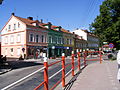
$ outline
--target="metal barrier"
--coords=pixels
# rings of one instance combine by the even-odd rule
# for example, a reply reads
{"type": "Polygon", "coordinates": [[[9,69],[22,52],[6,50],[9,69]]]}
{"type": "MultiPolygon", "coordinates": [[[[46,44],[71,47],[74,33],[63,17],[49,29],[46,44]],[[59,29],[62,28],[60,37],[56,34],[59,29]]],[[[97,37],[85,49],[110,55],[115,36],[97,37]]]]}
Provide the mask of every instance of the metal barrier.
{"type": "MultiPolygon", "coordinates": [[[[38,90],[43,84],[44,86],[44,90],[52,90],[61,82],[62,82],[62,87],[65,87],[65,77],[69,74],[71,73],[69,72],[72,72],[72,76],[74,76],[74,72],[75,68],[74,64],[75,60],[74,59],[75,55],[73,51],[72,52],[72,56],[71,57],[72,59],[70,64],[65,65],[65,55],[66,54],[62,53],[62,60],[60,60],[56,62],[52,63],[48,65],[47,59],[48,58],[44,57],[44,68],[45,66],[44,71],[44,81],[37,86],[34,90],[38,90]],[[62,62],[60,63],[62,63],[62,69],[61,69],[54,74],[52,76],[48,77],[48,69],[49,67],[58,63],[62,62]],[[60,80],[51,88],[49,89],[48,80],[52,78],[58,74],[60,74],[58,73],[62,72],[62,76],[60,80]],[[65,74],[65,68],[69,66],[71,66],[71,70],[69,71],[65,74]]],[[[80,69],[80,52],[77,52],[76,56],[77,54],[78,57],[78,61],[77,59],[78,64],[77,67],[79,71],[80,69]]]]}
{"type": "Polygon", "coordinates": [[[99,60],[101,64],[102,62],[102,52],[100,51],[84,51],[84,66],[88,65],[86,63],[86,61],[98,61],[99,60]],[[87,58],[87,54],[90,54],[90,52],[92,56],[92,53],[98,53],[99,55],[98,54],[99,58],[93,59],[85,59],[87,58]]]}

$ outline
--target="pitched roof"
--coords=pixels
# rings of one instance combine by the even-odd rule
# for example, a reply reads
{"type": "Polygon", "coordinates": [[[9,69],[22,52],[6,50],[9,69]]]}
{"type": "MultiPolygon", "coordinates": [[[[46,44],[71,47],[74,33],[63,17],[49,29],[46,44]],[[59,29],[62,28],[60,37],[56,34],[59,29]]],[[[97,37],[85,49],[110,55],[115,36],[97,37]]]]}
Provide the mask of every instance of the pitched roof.
{"type": "Polygon", "coordinates": [[[40,26],[41,28],[48,29],[42,25],[38,20],[31,20],[29,19],[16,16],[15,17],[24,23],[29,26],[31,26],[36,27],[32,24],[35,23],[37,23],[39,27],[40,26]]]}

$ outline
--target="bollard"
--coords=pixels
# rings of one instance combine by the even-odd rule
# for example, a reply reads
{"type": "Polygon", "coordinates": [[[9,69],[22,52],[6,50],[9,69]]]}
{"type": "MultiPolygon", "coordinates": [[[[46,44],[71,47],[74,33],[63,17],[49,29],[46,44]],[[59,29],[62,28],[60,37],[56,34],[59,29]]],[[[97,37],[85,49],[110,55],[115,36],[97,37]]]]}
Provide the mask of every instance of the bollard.
{"type": "Polygon", "coordinates": [[[80,65],[80,52],[78,52],[78,69],[79,71],[81,66],[80,65]]]}
{"type": "Polygon", "coordinates": [[[45,69],[44,70],[44,83],[45,81],[44,86],[44,90],[48,90],[48,65],[47,58],[45,53],[43,53],[44,59],[44,65],[45,69]]]}
{"type": "Polygon", "coordinates": [[[72,63],[71,61],[72,67],[72,76],[74,76],[74,51],[72,51],[72,63]]]}
{"type": "Polygon", "coordinates": [[[100,55],[100,65],[102,62],[102,55],[101,51],[99,51],[100,55]]]}
{"type": "Polygon", "coordinates": [[[65,55],[66,54],[62,53],[62,87],[65,87],[65,55]]]}

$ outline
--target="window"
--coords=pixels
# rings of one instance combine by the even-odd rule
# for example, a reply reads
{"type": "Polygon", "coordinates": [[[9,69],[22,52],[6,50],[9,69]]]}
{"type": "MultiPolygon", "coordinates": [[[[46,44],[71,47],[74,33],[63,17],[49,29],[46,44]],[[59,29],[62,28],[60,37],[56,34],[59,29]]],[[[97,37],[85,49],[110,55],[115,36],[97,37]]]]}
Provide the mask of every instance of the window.
{"type": "Polygon", "coordinates": [[[62,44],[66,44],[64,42],[64,38],[62,38],[62,44]]]}
{"type": "Polygon", "coordinates": [[[19,33],[17,36],[17,42],[21,42],[21,37],[19,33]]]}
{"type": "Polygon", "coordinates": [[[30,38],[29,41],[32,42],[33,42],[34,36],[33,38],[33,34],[30,34],[30,38]]]}
{"type": "Polygon", "coordinates": [[[20,28],[20,23],[18,21],[18,28],[20,28]]]}
{"type": "Polygon", "coordinates": [[[20,48],[17,48],[17,55],[20,56],[20,48]]]}
{"type": "Polygon", "coordinates": [[[67,44],[69,44],[69,39],[67,39],[67,44]]]}
{"type": "Polygon", "coordinates": [[[11,36],[10,40],[11,38],[11,43],[14,43],[14,36],[11,36]]]}
{"type": "Polygon", "coordinates": [[[8,36],[6,36],[5,39],[5,43],[8,43],[8,36]]]}
{"type": "Polygon", "coordinates": [[[11,48],[11,56],[13,56],[13,48],[11,48]]]}
{"type": "Polygon", "coordinates": [[[9,31],[11,29],[11,25],[9,25],[8,28],[9,31]]]}
{"type": "Polygon", "coordinates": [[[16,30],[16,24],[14,24],[14,30],[16,30]]]}
{"type": "Polygon", "coordinates": [[[72,39],[70,39],[70,45],[72,45],[72,39]]]}
{"type": "Polygon", "coordinates": [[[40,36],[42,37],[42,42],[44,42],[44,35],[40,36]]]}
{"type": "Polygon", "coordinates": [[[39,42],[39,35],[36,35],[36,42],[39,42]]]}
{"type": "Polygon", "coordinates": [[[5,55],[7,55],[7,47],[5,50],[5,55]]]}
{"type": "Polygon", "coordinates": [[[52,43],[52,38],[53,37],[49,36],[49,43],[52,43]]]}

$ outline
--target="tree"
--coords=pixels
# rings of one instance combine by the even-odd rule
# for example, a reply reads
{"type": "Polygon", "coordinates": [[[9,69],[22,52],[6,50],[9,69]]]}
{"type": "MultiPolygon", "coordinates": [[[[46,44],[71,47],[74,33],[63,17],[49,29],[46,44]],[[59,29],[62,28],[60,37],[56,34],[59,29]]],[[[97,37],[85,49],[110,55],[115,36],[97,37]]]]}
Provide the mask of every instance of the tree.
{"type": "Polygon", "coordinates": [[[118,49],[120,49],[120,30],[119,32],[120,28],[120,0],[105,0],[100,7],[100,15],[97,16],[92,24],[91,23],[92,28],[95,28],[92,30],[97,36],[98,34],[98,36],[100,39],[101,44],[103,43],[101,42],[105,42],[103,41],[110,43],[114,43],[115,47],[118,49]]]}
{"type": "Polygon", "coordinates": [[[0,4],[2,4],[3,0],[0,0],[0,4]]]}

